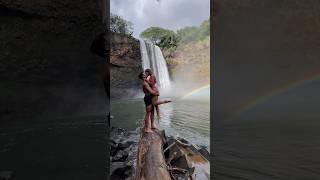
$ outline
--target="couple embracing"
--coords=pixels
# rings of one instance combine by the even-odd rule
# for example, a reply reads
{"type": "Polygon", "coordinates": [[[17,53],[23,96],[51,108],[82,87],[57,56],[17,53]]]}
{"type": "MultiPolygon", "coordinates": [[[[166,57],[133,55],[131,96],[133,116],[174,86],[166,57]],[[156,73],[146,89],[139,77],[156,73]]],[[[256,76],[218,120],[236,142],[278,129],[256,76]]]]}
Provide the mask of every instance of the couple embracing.
{"type": "Polygon", "coordinates": [[[144,132],[149,133],[147,132],[152,132],[152,129],[156,129],[154,118],[154,110],[155,108],[157,112],[158,122],[160,118],[160,112],[159,105],[171,102],[171,100],[158,101],[159,91],[157,87],[156,86],[157,81],[155,76],[151,70],[152,69],[146,69],[145,72],[141,72],[139,75],[139,79],[141,80],[143,87],[143,91],[145,95],[144,97],[144,101],[146,106],[146,111],[145,120],[144,118],[145,124],[143,130],[144,132]],[[149,127],[149,120],[151,120],[151,130],[149,127]]]}

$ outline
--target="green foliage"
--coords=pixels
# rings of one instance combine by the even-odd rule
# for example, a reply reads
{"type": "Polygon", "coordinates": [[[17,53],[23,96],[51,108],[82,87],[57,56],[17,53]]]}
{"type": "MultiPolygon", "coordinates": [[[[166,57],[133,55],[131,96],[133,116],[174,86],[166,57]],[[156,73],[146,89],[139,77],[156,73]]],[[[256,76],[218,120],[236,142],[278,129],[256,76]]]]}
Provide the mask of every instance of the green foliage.
{"type": "Polygon", "coordinates": [[[177,34],[180,40],[180,43],[187,43],[192,41],[196,41],[197,38],[198,28],[194,26],[190,26],[192,27],[185,27],[181,29],[180,28],[177,32],[177,34]]]}
{"type": "Polygon", "coordinates": [[[206,39],[210,34],[210,19],[207,19],[206,21],[205,19],[199,27],[192,26],[190,27],[185,27],[177,31],[177,35],[180,40],[180,43],[185,44],[183,43],[188,43],[193,41],[197,41],[206,39]]]}
{"type": "Polygon", "coordinates": [[[199,27],[193,26],[180,29],[179,29],[176,34],[174,31],[166,29],[159,27],[152,27],[148,28],[141,33],[140,36],[142,38],[148,39],[152,41],[152,42],[160,47],[165,49],[172,54],[176,48],[179,44],[185,44],[191,42],[203,41],[207,39],[210,35],[210,18],[207,18],[209,19],[203,21],[199,27]]]}
{"type": "Polygon", "coordinates": [[[110,31],[116,33],[118,33],[124,35],[132,35],[133,31],[133,26],[131,22],[124,19],[120,16],[115,14],[111,14],[110,17],[110,31]]]}
{"type": "Polygon", "coordinates": [[[167,49],[176,47],[178,43],[178,38],[175,32],[171,30],[163,29],[165,28],[155,27],[152,27],[148,28],[140,34],[140,37],[143,38],[151,40],[152,42],[162,48],[166,48],[167,49]]]}
{"type": "Polygon", "coordinates": [[[200,26],[198,34],[198,38],[199,40],[203,40],[204,39],[210,35],[210,19],[206,19],[208,20],[203,21],[201,25],[200,26]]]}

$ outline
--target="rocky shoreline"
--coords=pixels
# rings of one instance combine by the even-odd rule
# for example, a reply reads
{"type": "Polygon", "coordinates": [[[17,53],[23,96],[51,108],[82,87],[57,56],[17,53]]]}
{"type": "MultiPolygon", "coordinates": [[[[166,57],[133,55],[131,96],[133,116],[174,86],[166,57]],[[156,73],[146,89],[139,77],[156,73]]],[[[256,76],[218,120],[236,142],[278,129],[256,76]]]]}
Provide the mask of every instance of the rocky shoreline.
{"type": "MultiPolygon", "coordinates": [[[[200,147],[196,145],[192,145],[186,140],[182,138],[173,137],[165,135],[164,131],[163,131],[165,142],[163,149],[166,160],[168,164],[168,169],[173,180],[174,179],[188,180],[191,179],[210,179],[210,161],[209,163],[210,153],[206,149],[206,147],[200,147]]],[[[136,165],[138,148],[140,133],[135,131],[127,131],[124,129],[115,127],[111,127],[110,140],[109,140],[111,148],[110,155],[110,178],[114,180],[129,180],[134,179],[136,170],[136,165]]]]}
{"type": "Polygon", "coordinates": [[[125,129],[113,127],[111,129],[110,135],[110,139],[109,141],[111,149],[110,150],[110,178],[114,180],[132,179],[133,178],[135,174],[135,170],[137,151],[137,146],[139,138],[138,133],[134,131],[126,131],[125,129]]]}

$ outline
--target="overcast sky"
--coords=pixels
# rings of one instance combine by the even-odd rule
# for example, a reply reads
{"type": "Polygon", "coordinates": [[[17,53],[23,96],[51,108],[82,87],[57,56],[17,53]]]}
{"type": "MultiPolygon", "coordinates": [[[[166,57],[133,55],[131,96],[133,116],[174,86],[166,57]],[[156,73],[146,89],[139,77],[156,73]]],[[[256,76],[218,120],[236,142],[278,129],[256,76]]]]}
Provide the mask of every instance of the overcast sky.
{"type": "Polygon", "coordinates": [[[207,19],[210,15],[210,0],[111,0],[110,4],[111,12],[112,13],[122,16],[123,18],[132,22],[134,30],[134,36],[138,37],[140,33],[149,27],[154,26],[162,27],[167,29],[176,30],[186,26],[200,25],[203,20],[207,19]]]}

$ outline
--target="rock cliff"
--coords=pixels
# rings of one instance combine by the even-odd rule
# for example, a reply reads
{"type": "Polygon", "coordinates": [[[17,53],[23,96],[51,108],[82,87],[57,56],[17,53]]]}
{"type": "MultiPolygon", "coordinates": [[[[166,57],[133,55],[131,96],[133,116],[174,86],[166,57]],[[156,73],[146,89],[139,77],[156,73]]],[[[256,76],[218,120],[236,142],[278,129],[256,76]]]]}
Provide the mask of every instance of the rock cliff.
{"type": "Polygon", "coordinates": [[[169,66],[169,70],[173,81],[178,82],[191,83],[193,88],[196,88],[210,83],[210,42],[209,37],[202,41],[190,42],[186,44],[182,44],[178,46],[174,53],[172,53],[169,58],[167,51],[163,51],[169,66]]]}
{"type": "Polygon", "coordinates": [[[97,35],[103,32],[102,9],[100,4],[84,1],[59,1],[55,0],[43,1],[39,0],[31,1],[19,1],[0,0],[0,19],[1,23],[0,34],[0,74],[1,82],[0,89],[1,93],[0,104],[0,111],[2,115],[18,114],[39,115],[81,113],[103,113],[106,109],[105,93],[103,86],[103,71],[105,71],[106,63],[103,59],[99,57],[90,51],[91,44],[97,35]]]}
{"type": "Polygon", "coordinates": [[[142,92],[140,85],[140,82],[138,78],[138,74],[142,71],[141,57],[140,50],[140,45],[138,40],[132,37],[124,36],[117,34],[112,34],[111,37],[110,62],[110,93],[111,99],[124,99],[133,98],[137,95],[142,92]]]}

